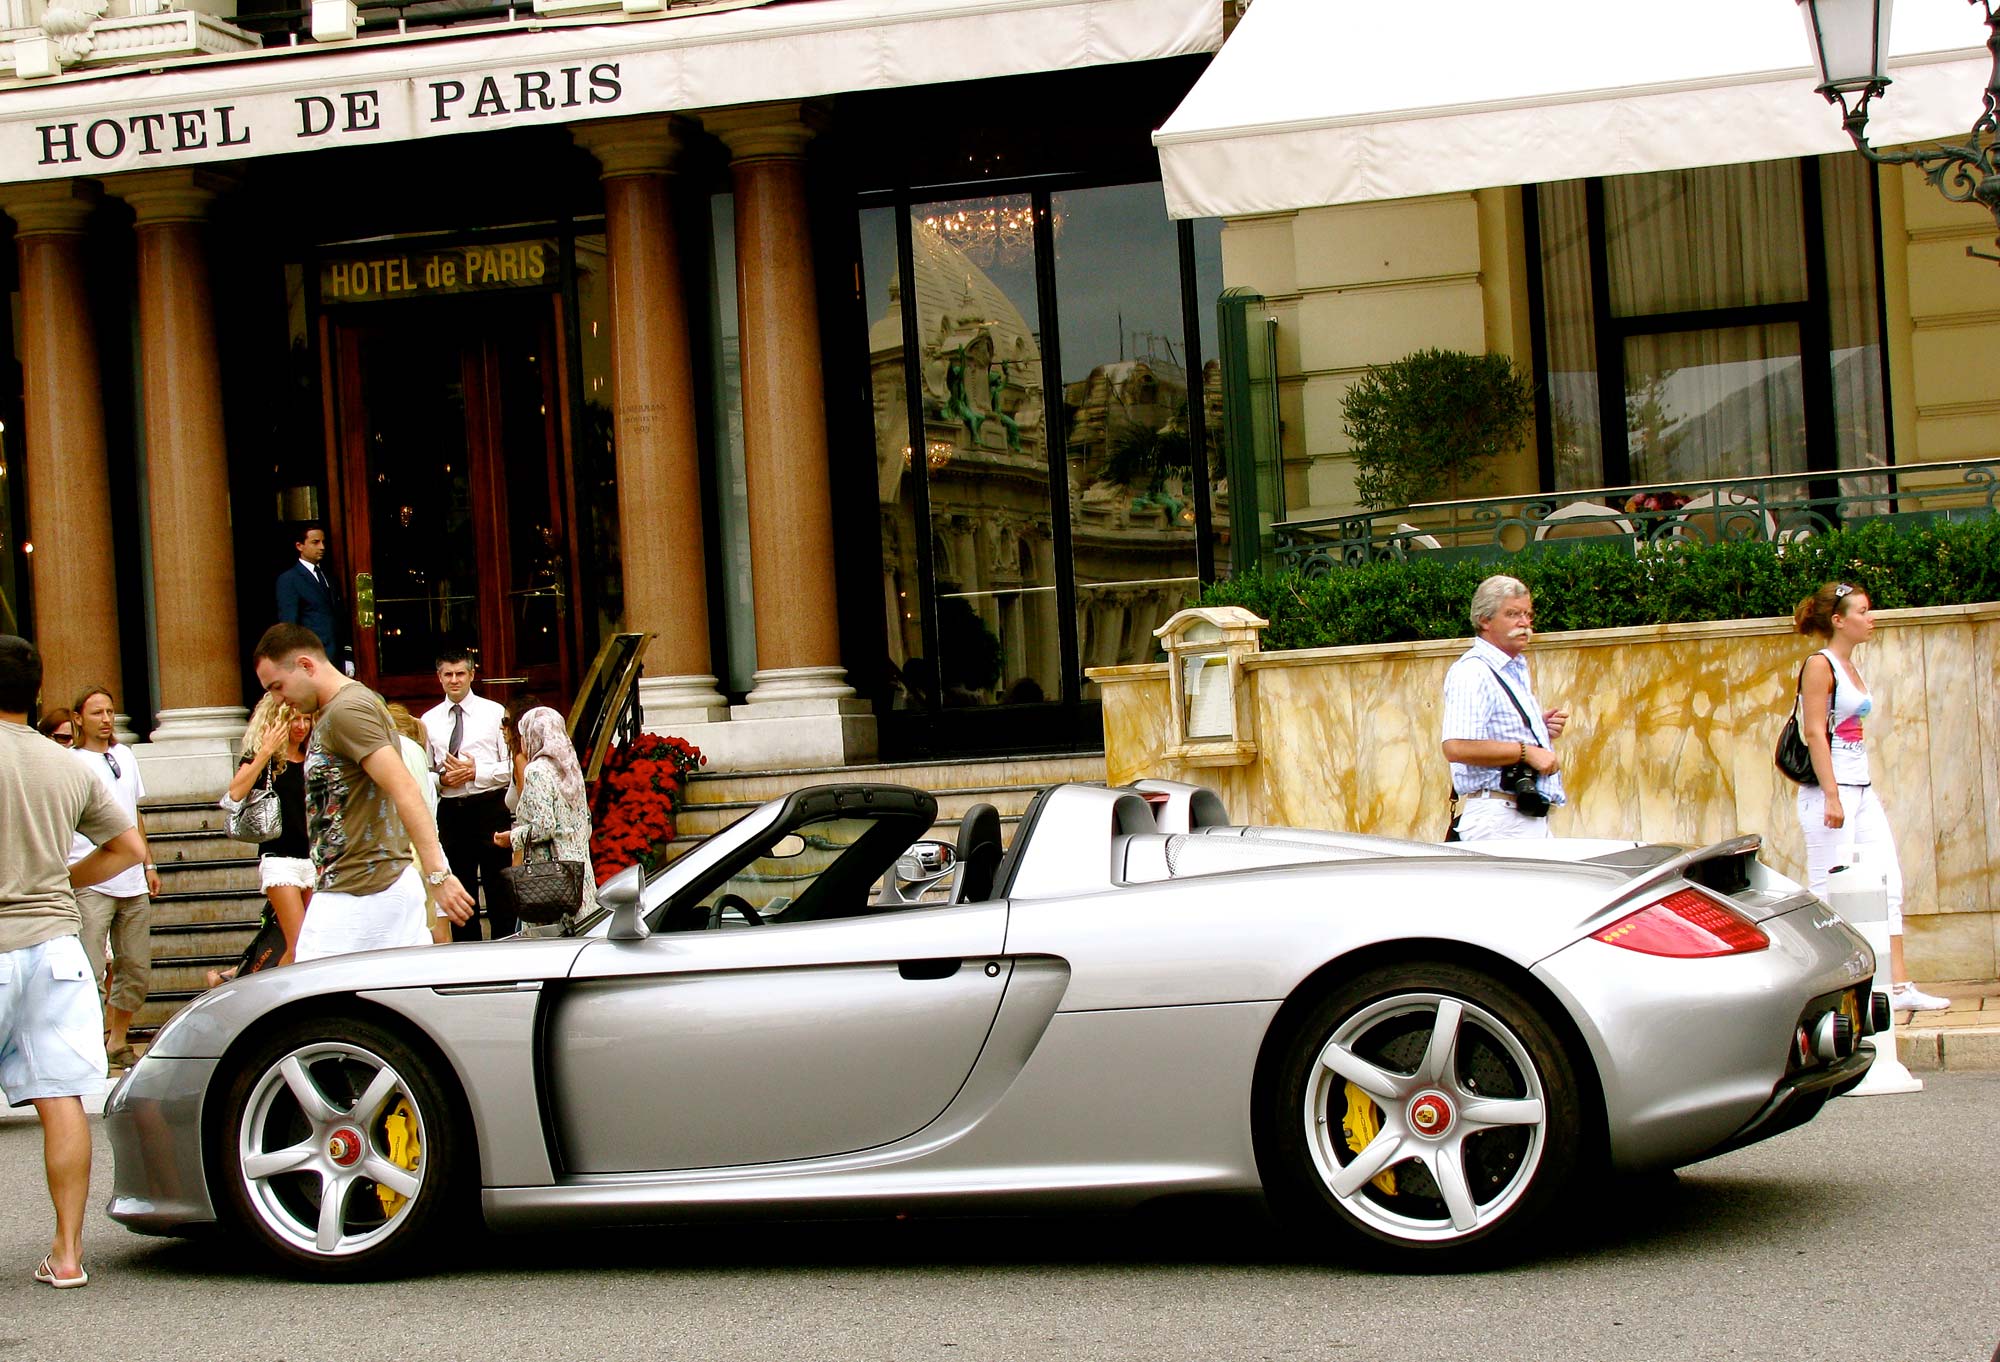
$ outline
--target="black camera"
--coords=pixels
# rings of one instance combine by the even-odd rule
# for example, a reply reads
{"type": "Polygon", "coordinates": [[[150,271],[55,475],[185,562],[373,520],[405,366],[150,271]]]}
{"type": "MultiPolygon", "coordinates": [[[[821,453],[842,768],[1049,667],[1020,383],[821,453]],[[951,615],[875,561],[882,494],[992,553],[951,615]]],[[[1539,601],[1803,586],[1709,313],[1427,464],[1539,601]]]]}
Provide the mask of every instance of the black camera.
{"type": "Polygon", "coordinates": [[[1546,817],[1550,807],[1548,799],[1539,792],[1535,770],[1524,762],[1516,762],[1501,768],[1499,789],[1512,796],[1518,812],[1527,817],[1546,817]]]}

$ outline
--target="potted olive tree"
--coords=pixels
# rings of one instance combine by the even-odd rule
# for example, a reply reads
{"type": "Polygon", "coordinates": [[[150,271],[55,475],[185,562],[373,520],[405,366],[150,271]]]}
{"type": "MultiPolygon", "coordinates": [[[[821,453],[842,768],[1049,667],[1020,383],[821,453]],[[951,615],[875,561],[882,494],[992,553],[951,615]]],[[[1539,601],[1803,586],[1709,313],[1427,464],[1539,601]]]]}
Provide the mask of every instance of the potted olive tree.
{"type": "Polygon", "coordinates": [[[1380,510],[1453,495],[1461,483],[1525,436],[1534,416],[1532,387],[1507,357],[1428,348],[1370,370],[1344,396],[1341,409],[1357,468],[1356,492],[1364,507],[1380,510]]]}

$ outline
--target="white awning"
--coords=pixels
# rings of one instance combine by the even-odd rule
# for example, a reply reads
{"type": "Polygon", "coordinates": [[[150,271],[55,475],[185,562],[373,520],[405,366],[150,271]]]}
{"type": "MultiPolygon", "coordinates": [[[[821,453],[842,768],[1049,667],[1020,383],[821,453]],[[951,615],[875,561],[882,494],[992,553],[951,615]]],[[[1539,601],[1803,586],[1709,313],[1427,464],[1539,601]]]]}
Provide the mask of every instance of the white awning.
{"type": "Polygon", "coordinates": [[[534,125],[558,124],[1078,68],[1212,51],[1222,44],[1219,0],[812,0],[622,22],[526,21],[467,32],[268,49],[225,57],[181,59],[165,69],[71,77],[0,90],[0,183],[104,174],[534,125]]]}
{"type": "MultiPolygon", "coordinates": [[[[1169,211],[1175,217],[1234,216],[1521,184],[1783,158],[1850,149],[1836,110],[1812,89],[1817,81],[1796,0],[1682,0],[1644,6],[1627,0],[1501,0],[1445,7],[1371,0],[1257,0],[1215,60],[1154,140],[1160,152],[1169,211]]],[[[1961,0],[1907,0],[1894,11],[1890,89],[1874,104],[1868,134],[1878,147],[1965,134],[1978,113],[1990,65],[1982,16],[1961,0]]]]}

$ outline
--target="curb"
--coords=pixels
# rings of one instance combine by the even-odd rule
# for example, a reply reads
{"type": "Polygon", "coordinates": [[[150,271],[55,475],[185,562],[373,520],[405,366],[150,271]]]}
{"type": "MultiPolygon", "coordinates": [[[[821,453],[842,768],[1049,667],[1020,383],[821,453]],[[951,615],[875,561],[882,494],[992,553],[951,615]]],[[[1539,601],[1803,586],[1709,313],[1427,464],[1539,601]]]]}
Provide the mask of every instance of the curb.
{"type": "Polygon", "coordinates": [[[1911,1072],[1969,1071],[2000,1071],[2000,1025],[1945,1029],[1898,1029],[1897,1042],[1898,1056],[1911,1072]]]}

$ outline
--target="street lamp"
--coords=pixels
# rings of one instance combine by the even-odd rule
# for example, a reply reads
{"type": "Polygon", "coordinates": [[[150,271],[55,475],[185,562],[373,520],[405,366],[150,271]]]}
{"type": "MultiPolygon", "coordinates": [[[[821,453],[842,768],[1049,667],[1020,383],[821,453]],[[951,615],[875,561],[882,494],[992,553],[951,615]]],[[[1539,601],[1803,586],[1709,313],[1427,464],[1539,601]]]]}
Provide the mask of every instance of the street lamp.
{"type": "MultiPolygon", "coordinates": [[[[1883,153],[1871,148],[1864,137],[1870,102],[1891,83],[1886,71],[1892,0],[1797,0],[1822,81],[1817,90],[1841,109],[1843,126],[1861,154],[1876,165],[1914,164],[1949,201],[1982,203],[2000,224],[2000,168],[1996,168],[1996,131],[2000,131],[2000,17],[1995,0],[1968,0],[1984,10],[1989,30],[1988,48],[1995,61],[1983,99],[1983,111],[1973,124],[1967,142],[1926,149],[1883,153]]],[[[1967,247],[1967,254],[1999,262],[2000,257],[1967,247]]]]}

